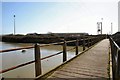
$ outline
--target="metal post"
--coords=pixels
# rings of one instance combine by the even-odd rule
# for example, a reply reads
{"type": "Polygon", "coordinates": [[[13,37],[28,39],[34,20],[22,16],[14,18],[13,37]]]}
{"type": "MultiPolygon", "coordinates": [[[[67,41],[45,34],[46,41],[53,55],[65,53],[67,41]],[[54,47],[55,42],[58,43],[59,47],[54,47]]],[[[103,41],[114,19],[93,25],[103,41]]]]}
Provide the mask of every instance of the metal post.
{"type": "Polygon", "coordinates": [[[41,58],[40,53],[40,48],[38,44],[35,44],[35,69],[36,77],[40,75],[41,75],[42,72],[41,67],[41,63],[40,56],[41,58]]]}
{"type": "Polygon", "coordinates": [[[115,74],[114,72],[115,76],[115,80],[117,80],[118,76],[118,75],[117,72],[118,74],[117,69],[117,64],[118,66],[117,62],[116,57],[117,59],[117,48],[114,44],[114,66],[115,74]]]}
{"type": "Polygon", "coordinates": [[[15,34],[15,14],[14,16],[14,36],[15,34]]]}
{"type": "Polygon", "coordinates": [[[85,49],[85,39],[83,37],[83,52],[85,49]]]}
{"type": "Polygon", "coordinates": [[[115,55],[115,46],[112,41],[112,70],[113,80],[115,80],[116,76],[116,68],[115,55]]]}
{"type": "Polygon", "coordinates": [[[118,79],[120,79],[120,50],[118,50],[118,62],[117,60],[118,64],[117,62],[118,66],[118,70],[117,68],[118,74],[118,79]]]}
{"type": "Polygon", "coordinates": [[[78,49],[79,41],[78,43],[79,40],[77,38],[76,43],[76,56],[78,53],[78,49]]]}
{"type": "Polygon", "coordinates": [[[101,35],[102,33],[102,21],[101,23],[101,35]]]}
{"type": "Polygon", "coordinates": [[[64,39],[63,50],[63,61],[64,63],[67,59],[67,55],[66,48],[66,41],[64,39]]]}
{"type": "Polygon", "coordinates": [[[101,35],[102,33],[103,22],[102,24],[103,21],[103,18],[101,18],[101,35]]]}
{"type": "Polygon", "coordinates": [[[113,28],[112,30],[113,24],[111,22],[111,34],[112,36],[113,28]]]}

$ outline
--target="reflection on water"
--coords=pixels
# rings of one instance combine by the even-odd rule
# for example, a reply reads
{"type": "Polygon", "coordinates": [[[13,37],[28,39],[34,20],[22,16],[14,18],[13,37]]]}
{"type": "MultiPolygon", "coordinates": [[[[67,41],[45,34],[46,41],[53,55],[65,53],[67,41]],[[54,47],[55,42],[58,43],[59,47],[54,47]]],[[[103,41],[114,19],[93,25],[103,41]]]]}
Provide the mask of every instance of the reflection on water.
{"type": "MultiPolygon", "coordinates": [[[[2,71],[3,70],[17,65],[20,64],[28,62],[34,60],[34,49],[28,49],[24,52],[21,52],[21,50],[17,51],[7,52],[0,54],[1,57],[2,55],[2,65],[0,63],[0,66],[2,66],[2,71]]],[[[2,76],[6,78],[31,78],[35,77],[35,68],[34,64],[35,63],[24,66],[20,68],[15,69],[4,73],[3,74],[2,76]]],[[[42,61],[42,74],[43,74],[49,71],[62,63],[62,54],[59,54],[59,55],[43,60],[42,61]]],[[[41,56],[42,58],[52,54],[54,54],[60,51],[62,51],[62,46],[60,45],[55,45],[53,46],[42,47],[41,50],[41,56]]],[[[20,44],[12,43],[13,44],[9,43],[3,43],[1,42],[0,44],[2,44],[2,46],[0,46],[1,49],[7,49],[19,47],[24,47],[30,45],[34,45],[32,44],[22,44],[18,43],[20,44]]],[[[67,59],[69,59],[75,56],[75,50],[67,52],[67,59]]],[[[67,49],[71,48],[73,47],[67,47],[67,49]]],[[[78,48],[81,50],[81,47],[78,48]]]]}

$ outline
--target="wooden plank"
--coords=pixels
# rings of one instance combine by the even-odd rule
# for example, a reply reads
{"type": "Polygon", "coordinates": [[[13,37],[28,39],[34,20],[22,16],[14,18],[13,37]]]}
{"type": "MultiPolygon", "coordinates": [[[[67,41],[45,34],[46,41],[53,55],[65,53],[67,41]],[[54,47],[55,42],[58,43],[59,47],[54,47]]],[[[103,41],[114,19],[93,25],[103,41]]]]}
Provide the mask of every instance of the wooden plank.
{"type": "Polygon", "coordinates": [[[58,78],[69,78],[73,77],[74,78],[104,78],[102,79],[108,78],[107,68],[108,66],[108,60],[109,44],[109,40],[106,39],[102,41],[94,47],[90,49],[91,50],[85,52],[85,53],[80,56],[77,57],[73,60],[67,64],[65,64],[62,68],[58,69],[52,74],[47,78],[49,78],[53,76],[54,76],[58,78]]]}

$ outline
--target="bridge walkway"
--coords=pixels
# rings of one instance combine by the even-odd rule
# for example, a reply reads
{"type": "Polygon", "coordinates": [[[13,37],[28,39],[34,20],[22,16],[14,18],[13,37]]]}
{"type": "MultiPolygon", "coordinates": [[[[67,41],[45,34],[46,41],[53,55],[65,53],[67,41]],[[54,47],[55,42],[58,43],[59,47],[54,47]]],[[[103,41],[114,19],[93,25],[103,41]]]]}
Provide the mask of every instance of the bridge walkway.
{"type": "Polygon", "coordinates": [[[91,79],[91,78],[104,80],[104,79],[106,80],[106,78],[109,78],[108,74],[108,70],[109,54],[109,40],[107,39],[105,39],[101,41],[93,47],[84,53],[74,59],[63,66],[59,68],[50,75],[47,79],[54,78],[54,79],[57,78],[57,79],[60,78],[66,79],[70,78],[73,79],[71,78],[91,79]]]}

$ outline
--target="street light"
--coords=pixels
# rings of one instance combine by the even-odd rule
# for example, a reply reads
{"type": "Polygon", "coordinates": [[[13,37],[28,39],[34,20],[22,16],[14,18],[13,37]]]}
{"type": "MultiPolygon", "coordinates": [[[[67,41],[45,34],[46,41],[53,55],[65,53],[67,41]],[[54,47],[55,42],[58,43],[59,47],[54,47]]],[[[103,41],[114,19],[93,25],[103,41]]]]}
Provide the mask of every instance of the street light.
{"type": "Polygon", "coordinates": [[[112,26],[113,28],[113,23],[111,21],[111,36],[113,31],[112,26]]]}
{"type": "Polygon", "coordinates": [[[101,35],[102,33],[102,22],[100,22],[101,24],[101,35]]]}
{"type": "Polygon", "coordinates": [[[14,36],[15,34],[15,14],[14,16],[14,36]]]}
{"type": "Polygon", "coordinates": [[[102,20],[103,22],[103,18],[101,18],[101,35],[103,30],[102,28],[103,26],[102,20]]]}

